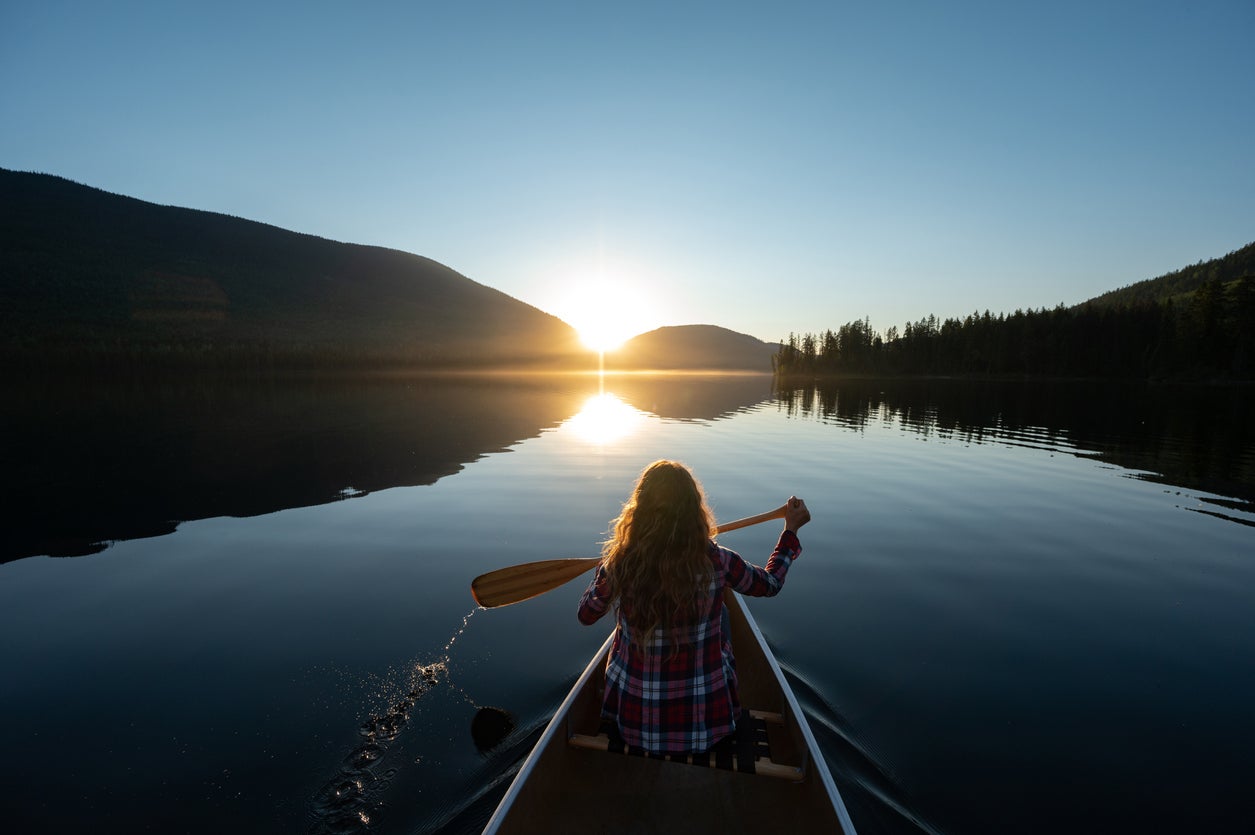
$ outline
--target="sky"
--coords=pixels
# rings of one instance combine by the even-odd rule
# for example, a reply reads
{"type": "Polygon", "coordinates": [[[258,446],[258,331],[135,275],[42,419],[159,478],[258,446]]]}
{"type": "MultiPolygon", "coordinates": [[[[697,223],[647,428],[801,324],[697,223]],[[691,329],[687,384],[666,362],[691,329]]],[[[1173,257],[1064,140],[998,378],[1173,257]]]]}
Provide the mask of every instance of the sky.
{"type": "Polygon", "coordinates": [[[1069,304],[1238,249],[1255,239],[1255,2],[1237,2],[862,3],[332,2],[30,2],[0,5],[0,168],[48,173],[148,201],[225,213],[323,237],[417,252],[585,329],[626,336],[662,325],[712,323],[772,341],[868,318],[877,331],[910,321],[1069,304]]]}

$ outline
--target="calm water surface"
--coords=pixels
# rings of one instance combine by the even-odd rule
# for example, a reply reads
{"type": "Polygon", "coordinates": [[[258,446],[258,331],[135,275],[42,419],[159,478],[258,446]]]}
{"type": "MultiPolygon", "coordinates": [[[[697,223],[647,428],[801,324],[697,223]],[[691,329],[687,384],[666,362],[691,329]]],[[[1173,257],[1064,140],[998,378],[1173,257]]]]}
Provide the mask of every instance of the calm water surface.
{"type": "MultiPolygon", "coordinates": [[[[579,378],[267,382],[244,387],[195,383],[7,389],[4,400],[6,534],[0,567],[0,793],[7,831],[476,832],[562,697],[607,632],[575,622],[581,580],[522,605],[476,612],[468,584],[479,573],[516,562],[592,554],[641,467],[658,456],[684,459],[702,478],[722,521],[762,512],[796,492],[815,512],[783,596],[750,605],[806,708],[860,832],[1250,831],[1255,765],[1255,447],[1247,391],[1081,385],[865,382],[774,392],[768,378],[579,378]],[[476,715],[509,716],[513,730],[484,740],[470,733],[476,715]]],[[[778,522],[725,535],[722,542],[761,563],[774,543],[778,522]]]]}

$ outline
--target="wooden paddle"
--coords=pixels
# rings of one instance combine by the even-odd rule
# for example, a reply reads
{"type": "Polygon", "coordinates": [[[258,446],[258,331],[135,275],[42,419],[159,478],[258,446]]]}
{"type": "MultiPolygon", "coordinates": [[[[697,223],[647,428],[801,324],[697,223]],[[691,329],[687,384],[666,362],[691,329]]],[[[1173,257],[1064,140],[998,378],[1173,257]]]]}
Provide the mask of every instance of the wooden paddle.
{"type": "MultiPolygon", "coordinates": [[[[495,608],[530,599],[560,586],[598,565],[602,561],[599,557],[558,559],[526,563],[495,570],[476,577],[471,584],[472,594],[477,604],[485,608],[495,608]]],[[[716,532],[724,533],[775,519],[784,519],[788,505],[783,505],[771,511],[719,525],[716,532]]]]}

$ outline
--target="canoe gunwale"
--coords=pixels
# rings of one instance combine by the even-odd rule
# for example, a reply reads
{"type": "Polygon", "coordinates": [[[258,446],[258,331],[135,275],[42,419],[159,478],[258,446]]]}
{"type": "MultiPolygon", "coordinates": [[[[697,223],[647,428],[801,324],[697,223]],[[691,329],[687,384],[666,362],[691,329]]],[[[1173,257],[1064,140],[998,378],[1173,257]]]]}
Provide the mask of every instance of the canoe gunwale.
{"type": "Polygon", "coordinates": [[[748,609],[738,595],[729,592],[725,594],[725,600],[729,608],[736,607],[743,615],[746,625],[755,637],[758,644],[763,650],[766,662],[772,671],[787,705],[804,740],[805,762],[804,768],[813,769],[815,775],[829,796],[842,827],[843,835],[855,835],[855,829],[830,771],[802,710],[763,634],[748,609]]]}

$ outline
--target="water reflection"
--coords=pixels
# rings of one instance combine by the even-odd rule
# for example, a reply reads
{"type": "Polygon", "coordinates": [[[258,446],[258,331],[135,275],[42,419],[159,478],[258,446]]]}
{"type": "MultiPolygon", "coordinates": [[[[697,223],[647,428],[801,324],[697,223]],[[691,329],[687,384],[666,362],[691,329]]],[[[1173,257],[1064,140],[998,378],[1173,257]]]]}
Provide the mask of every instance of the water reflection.
{"type": "Polygon", "coordinates": [[[564,424],[563,428],[590,444],[604,446],[627,438],[641,426],[645,419],[644,414],[630,406],[614,394],[602,393],[587,399],[580,410],[564,424]]]}
{"type": "Polygon", "coordinates": [[[481,375],[231,381],[196,379],[137,382],[98,380],[72,384],[10,385],[0,395],[0,429],[8,446],[3,500],[11,520],[0,548],[0,562],[36,555],[79,556],[102,552],[111,542],[170,534],[181,522],[223,516],[243,517],[355,498],[390,487],[430,485],[481,458],[560,426],[591,444],[606,445],[630,438],[650,413],[664,419],[717,420],[770,398],[770,376],[722,377],[611,375],[602,379],[588,375],[503,377],[481,375]]]}
{"type": "Polygon", "coordinates": [[[112,541],[169,534],[183,521],[223,516],[251,516],[352,498],[390,487],[432,484],[480,458],[535,436],[574,413],[592,385],[587,379],[417,377],[409,379],[268,380],[249,384],[199,380],[167,381],[130,386],[101,381],[72,388],[58,386],[6,391],[2,415],[4,436],[12,443],[4,500],[15,522],[6,531],[0,562],[33,555],[77,556],[100,552],[112,541]]]}
{"type": "Polygon", "coordinates": [[[1237,501],[1200,497],[1218,510],[1204,512],[1244,524],[1252,523],[1228,511],[1255,514],[1255,429],[1249,420],[1248,390],[1229,387],[1149,385],[1085,382],[1003,382],[947,380],[854,380],[778,390],[776,396],[781,409],[792,417],[817,419],[860,432],[876,423],[927,438],[962,443],[997,443],[1075,454],[1110,463],[1146,480],[1232,497],[1237,501]]]}
{"type": "Polygon", "coordinates": [[[625,374],[607,376],[606,387],[613,390],[615,394],[642,411],[653,413],[664,419],[704,421],[720,420],[744,411],[771,398],[773,393],[771,375],[733,374],[708,377],[682,374],[662,375],[644,375],[625,374]]]}
{"type": "MultiPolygon", "coordinates": [[[[715,421],[743,412],[772,397],[771,377],[760,375],[712,377],[616,375],[551,378],[425,377],[406,379],[265,380],[246,385],[199,380],[127,385],[104,381],[74,386],[10,387],[4,393],[0,425],[9,449],[3,499],[12,519],[0,550],[0,562],[35,555],[75,556],[100,552],[113,541],[168,534],[184,521],[222,516],[250,516],[358,497],[386,488],[434,483],[472,462],[557,426],[590,445],[609,445],[630,439],[651,415],[665,420],[715,421]]],[[[1228,504],[1212,499],[1209,512],[1232,519],[1255,510],[1255,441],[1242,391],[1227,388],[1000,382],[930,381],[852,381],[776,392],[777,401],[787,414],[862,430],[877,422],[922,436],[964,443],[1000,442],[1093,456],[1151,479],[1238,499],[1228,504]]]]}

